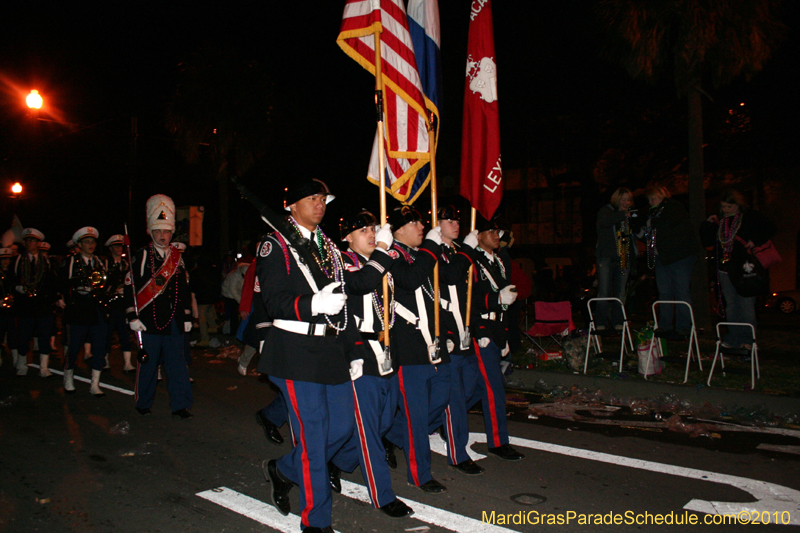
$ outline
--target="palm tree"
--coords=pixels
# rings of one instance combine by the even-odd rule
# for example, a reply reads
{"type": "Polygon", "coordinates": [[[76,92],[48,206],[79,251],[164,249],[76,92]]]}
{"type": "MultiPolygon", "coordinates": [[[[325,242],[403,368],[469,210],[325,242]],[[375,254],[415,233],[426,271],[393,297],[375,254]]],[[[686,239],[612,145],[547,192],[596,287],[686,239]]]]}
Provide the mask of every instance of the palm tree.
{"type": "Polygon", "coordinates": [[[176,136],[178,147],[188,163],[195,163],[205,157],[212,165],[214,177],[217,181],[220,206],[220,246],[223,253],[229,249],[228,195],[229,191],[228,175],[232,172],[239,175],[249,170],[265,152],[272,136],[272,85],[265,70],[258,62],[242,59],[234,49],[209,46],[192,54],[179,65],[178,84],[175,92],[167,104],[166,117],[167,129],[176,136]]]}
{"type": "MultiPolygon", "coordinates": [[[[605,52],[606,57],[624,67],[633,78],[653,82],[672,78],[679,96],[687,99],[689,208],[692,224],[697,228],[705,217],[702,106],[703,85],[709,82],[715,89],[741,76],[748,80],[758,73],[783,39],[786,28],[777,17],[782,0],[598,0],[595,11],[609,36],[605,52]]],[[[700,261],[702,268],[696,269],[693,299],[703,322],[707,324],[710,317],[706,290],[708,279],[705,261],[700,261]]]]}

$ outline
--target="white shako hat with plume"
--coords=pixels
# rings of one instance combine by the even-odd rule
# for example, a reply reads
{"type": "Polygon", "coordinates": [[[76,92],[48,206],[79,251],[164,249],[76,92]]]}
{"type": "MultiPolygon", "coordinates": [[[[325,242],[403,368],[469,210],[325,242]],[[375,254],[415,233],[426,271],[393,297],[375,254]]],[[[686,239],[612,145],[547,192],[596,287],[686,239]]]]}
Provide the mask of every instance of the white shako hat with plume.
{"type": "Polygon", "coordinates": [[[175,207],[172,199],[160,193],[149,198],[146,204],[147,221],[148,233],[155,229],[175,231],[175,207]]]}

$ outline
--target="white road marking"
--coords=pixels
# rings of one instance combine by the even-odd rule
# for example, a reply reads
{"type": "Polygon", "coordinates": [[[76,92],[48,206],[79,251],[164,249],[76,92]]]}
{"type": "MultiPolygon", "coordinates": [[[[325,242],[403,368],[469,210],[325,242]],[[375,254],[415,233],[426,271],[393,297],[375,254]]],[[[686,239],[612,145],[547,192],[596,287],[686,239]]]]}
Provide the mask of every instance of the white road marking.
{"type": "Polygon", "coordinates": [[[235,491],[226,487],[220,487],[195,494],[198,496],[279,531],[286,533],[295,533],[299,530],[301,517],[291,513],[285,517],[273,506],[235,491]]]}
{"type": "MultiPolygon", "coordinates": [[[[461,515],[414,501],[407,498],[401,499],[414,510],[414,514],[411,518],[415,519],[446,529],[460,533],[482,532],[491,533],[516,533],[515,531],[461,515]]],[[[372,505],[366,487],[342,479],[342,495],[350,497],[372,505]]]]}
{"type": "MultiPolygon", "coordinates": [[[[200,497],[273,528],[286,533],[296,533],[300,519],[298,515],[291,514],[285,517],[278,512],[273,506],[247,496],[225,487],[220,487],[196,494],[200,497]]],[[[516,531],[487,523],[417,502],[403,497],[403,500],[414,510],[414,514],[411,518],[452,531],[459,533],[517,533],[516,531]]],[[[372,505],[366,487],[342,479],[342,495],[372,505]]]]}
{"type": "MultiPolygon", "coordinates": [[[[110,385],[100,382],[99,385],[101,388],[105,388],[113,391],[132,396],[135,395],[134,391],[129,390],[110,385]]],[[[78,375],[74,375],[74,380],[80,381],[91,384],[91,380],[78,375]]],[[[51,368],[50,371],[51,373],[63,376],[63,372],[51,368]]],[[[28,366],[38,369],[41,367],[35,364],[29,364],[28,366]]]]}
{"type": "MultiPolygon", "coordinates": [[[[685,505],[683,509],[715,515],[728,515],[746,511],[753,513],[767,512],[780,514],[787,510],[791,516],[790,525],[800,525],[800,491],[775,484],[742,477],[654,462],[547,443],[514,437],[510,437],[510,444],[521,447],[638,469],[704,481],[728,485],[749,493],[755,498],[755,502],[719,502],[694,499],[685,505]]],[[[486,442],[485,434],[470,433],[469,444],[486,442]]],[[[442,451],[431,448],[438,453],[442,451]]]]}
{"type": "Polygon", "coordinates": [[[761,450],[784,453],[800,455],[800,446],[788,445],[778,445],[762,443],[757,446],[757,449],[761,450]]]}

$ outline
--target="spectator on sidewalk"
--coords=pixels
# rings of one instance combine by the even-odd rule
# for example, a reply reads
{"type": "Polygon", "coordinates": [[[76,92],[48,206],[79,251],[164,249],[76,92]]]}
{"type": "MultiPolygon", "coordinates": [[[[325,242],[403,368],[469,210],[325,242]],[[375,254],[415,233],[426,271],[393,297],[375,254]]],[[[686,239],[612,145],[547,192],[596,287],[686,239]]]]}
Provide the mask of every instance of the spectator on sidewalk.
{"type": "Polygon", "coordinates": [[[190,273],[190,282],[191,290],[195,295],[198,308],[198,318],[201,338],[198,346],[208,346],[210,338],[209,334],[218,332],[217,317],[215,305],[220,300],[220,288],[217,268],[210,257],[203,255],[198,258],[197,266],[190,273]]]}
{"type": "Polygon", "coordinates": [[[227,275],[223,281],[221,291],[224,303],[226,324],[223,328],[223,334],[236,334],[239,323],[239,303],[241,300],[242,289],[244,285],[244,278],[249,264],[241,261],[236,268],[227,275]]]}

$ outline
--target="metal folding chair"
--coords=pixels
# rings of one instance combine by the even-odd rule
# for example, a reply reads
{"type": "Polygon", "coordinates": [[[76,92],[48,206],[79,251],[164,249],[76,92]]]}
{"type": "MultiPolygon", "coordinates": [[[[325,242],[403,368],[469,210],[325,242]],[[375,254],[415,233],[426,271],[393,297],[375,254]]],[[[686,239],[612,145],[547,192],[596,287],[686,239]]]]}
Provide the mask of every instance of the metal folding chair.
{"type": "Polygon", "coordinates": [[[601,352],[596,326],[592,310],[592,302],[603,301],[616,302],[621,306],[623,317],[623,324],[621,345],[620,350],[619,368],[622,372],[623,359],[626,347],[626,340],[628,341],[631,353],[635,352],[631,334],[630,327],[624,304],[620,299],[612,297],[597,297],[588,300],[587,307],[590,318],[584,368],[584,374],[587,374],[588,364],[588,358],[590,347],[594,340],[595,355],[601,352]]]}
{"type": "MultiPolygon", "coordinates": [[[[683,301],[675,301],[657,300],[652,305],[652,309],[654,321],[654,331],[658,329],[658,321],[656,309],[657,305],[665,304],[686,305],[689,309],[691,324],[691,328],[689,338],[689,345],[687,355],[687,359],[684,384],[688,382],[688,375],[690,363],[692,357],[693,347],[696,349],[696,355],[699,368],[702,372],[702,363],[700,357],[700,353],[693,312],[691,305],[687,302],[683,301]]],[[[645,368],[645,378],[646,380],[652,358],[652,351],[655,343],[651,341],[645,368]]],[[[656,338],[654,333],[653,341],[656,338]]]]}
{"type": "Polygon", "coordinates": [[[760,380],[760,371],[758,357],[758,353],[755,334],[755,330],[752,324],[747,323],[725,322],[719,322],[716,326],[716,331],[717,337],[715,354],[710,371],[707,383],[708,386],[711,386],[711,381],[718,356],[719,357],[723,374],[725,376],[724,365],[724,359],[723,352],[720,350],[721,344],[720,326],[735,326],[748,327],[751,329],[753,342],[750,350],[751,366],[751,388],[755,390],[755,381],[757,376],[760,380]]]}

